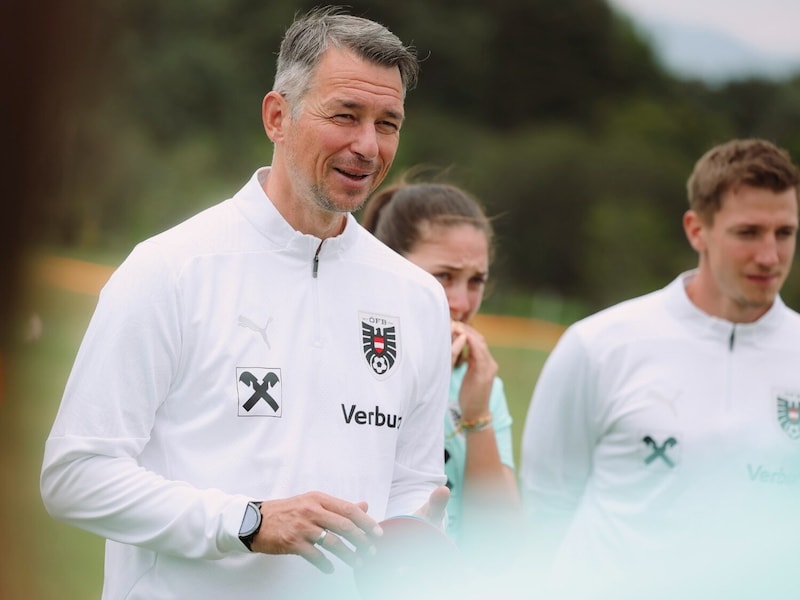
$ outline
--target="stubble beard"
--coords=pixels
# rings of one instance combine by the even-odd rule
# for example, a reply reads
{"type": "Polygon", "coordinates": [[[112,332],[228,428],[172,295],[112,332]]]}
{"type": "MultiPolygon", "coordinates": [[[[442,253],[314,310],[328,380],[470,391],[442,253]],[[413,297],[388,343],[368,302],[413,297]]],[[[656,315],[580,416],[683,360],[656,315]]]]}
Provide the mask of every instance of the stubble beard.
{"type": "Polygon", "coordinates": [[[363,197],[357,198],[362,192],[355,192],[350,195],[356,198],[357,204],[353,205],[349,204],[344,205],[335,201],[332,194],[326,189],[324,183],[315,181],[307,176],[299,166],[301,164],[293,148],[290,148],[286,156],[287,170],[290,178],[294,181],[298,192],[308,203],[306,208],[316,207],[324,211],[338,214],[355,212],[361,208],[366,202],[375,187],[370,188],[367,193],[363,193],[363,197]]]}
{"type": "Polygon", "coordinates": [[[328,212],[339,213],[351,213],[357,211],[365,204],[369,194],[364,194],[364,198],[358,198],[358,194],[352,194],[353,198],[358,202],[354,205],[348,204],[346,206],[336,202],[329,193],[325,190],[323,186],[319,184],[312,184],[309,189],[309,194],[314,204],[318,207],[328,212]]]}
{"type": "Polygon", "coordinates": [[[766,312],[774,303],[780,291],[783,282],[781,281],[777,286],[766,289],[748,289],[749,282],[745,282],[744,286],[740,288],[739,293],[734,299],[735,304],[744,312],[766,312]]]}

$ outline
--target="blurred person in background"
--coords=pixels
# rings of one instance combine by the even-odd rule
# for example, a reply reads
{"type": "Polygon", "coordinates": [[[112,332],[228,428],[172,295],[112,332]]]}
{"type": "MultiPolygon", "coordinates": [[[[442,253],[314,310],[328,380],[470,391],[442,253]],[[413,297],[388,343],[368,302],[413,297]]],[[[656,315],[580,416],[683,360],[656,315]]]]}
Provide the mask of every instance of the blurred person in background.
{"type": "Polygon", "coordinates": [[[549,566],[553,594],[560,598],[797,598],[796,563],[797,500],[800,492],[800,315],[786,306],[778,294],[792,267],[798,226],[798,170],[785,151],[762,139],[737,139],[711,148],[698,160],[688,181],[689,207],[682,220],[685,234],[699,258],[696,269],[683,273],[663,289],[609,308],[571,325],[551,353],[536,384],[524,427],[520,477],[523,499],[532,524],[533,564],[549,566]]]}
{"type": "Polygon", "coordinates": [[[271,166],[259,169],[235,196],[136,246],[104,288],[77,357],[45,449],[40,487],[47,511],[56,518],[107,538],[103,598],[354,598],[356,591],[351,567],[374,549],[384,517],[410,513],[440,524],[448,497],[441,453],[450,353],[450,333],[445,294],[439,285],[369,235],[351,215],[382,182],[395,156],[404,119],[404,98],[418,78],[417,55],[381,24],[323,7],[295,19],[281,43],[274,86],[262,103],[263,125],[275,148],[271,166]]]}
{"type": "Polygon", "coordinates": [[[500,552],[500,545],[486,542],[508,541],[511,527],[518,536],[522,513],[516,482],[511,433],[512,422],[497,365],[483,336],[470,323],[480,307],[485,293],[493,250],[493,226],[478,201],[463,189],[448,183],[415,181],[412,172],[376,194],[368,202],[361,217],[362,224],[385,244],[435,277],[446,291],[450,312],[452,337],[449,406],[444,422],[445,440],[444,449],[445,467],[451,498],[448,508],[447,532],[459,545],[468,559],[472,555],[483,563],[501,564],[509,559],[510,552],[500,552]]]}

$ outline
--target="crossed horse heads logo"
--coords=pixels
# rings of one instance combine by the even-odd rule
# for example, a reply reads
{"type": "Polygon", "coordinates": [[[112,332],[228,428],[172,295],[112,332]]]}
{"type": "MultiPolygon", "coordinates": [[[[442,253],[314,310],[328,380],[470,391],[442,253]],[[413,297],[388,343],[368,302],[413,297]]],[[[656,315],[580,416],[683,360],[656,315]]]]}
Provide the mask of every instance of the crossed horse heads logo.
{"type": "Polygon", "coordinates": [[[675,468],[675,463],[666,455],[667,450],[677,445],[677,440],[673,437],[668,437],[660,446],[651,436],[647,435],[642,440],[646,445],[652,448],[652,453],[644,459],[646,465],[649,465],[659,458],[671,468],[675,468]]]}
{"type": "Polygon", "coordinates": [[[280,375],[273,370],[263,369],[240,369],[238,380],[245,386],[240,386],[240,407],[249,415],[280,416],[281,401],[280,394],[280,375]],[[256,410],[262,400],[265,405],[256,410]]]}

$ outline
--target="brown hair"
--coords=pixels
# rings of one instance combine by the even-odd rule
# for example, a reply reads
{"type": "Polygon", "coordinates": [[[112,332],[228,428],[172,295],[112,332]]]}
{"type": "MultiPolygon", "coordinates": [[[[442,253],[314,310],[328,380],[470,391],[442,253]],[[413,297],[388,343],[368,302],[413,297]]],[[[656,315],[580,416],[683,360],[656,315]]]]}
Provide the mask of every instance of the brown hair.
{"type": "Polygon", "coordinates": [[[780,192],[792,187],[799,190],[800,180],[800,172],[792,162],[788,152],[765,140],[759,139],[737,139],[711,148],[697,161],[687,184],[689,205],[706,223],[712,223],[714,215],[720,208],[722,197],[728,190],[744,185],[780,192]]]}
{"type": "Polygon", "coordinates": [[[474,226],[486,235],[491,260],[493,253],[493,242],[494,232],[490,221],[477,199],[466,191],[450,183],[432,182],[409,182],[407,176],[373,195],[366,205],[361,220],[363,226],[385,244],[402,255],[408,255],[420,240],[424,238],[426,226],[436,226],[451,227],[466,224],[474,226]]]}

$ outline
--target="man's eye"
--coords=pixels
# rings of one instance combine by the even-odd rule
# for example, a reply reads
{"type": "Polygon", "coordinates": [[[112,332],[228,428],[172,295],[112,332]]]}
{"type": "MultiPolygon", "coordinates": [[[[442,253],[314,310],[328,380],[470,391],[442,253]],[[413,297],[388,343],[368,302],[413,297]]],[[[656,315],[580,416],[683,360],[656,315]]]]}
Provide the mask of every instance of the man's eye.
{"type": "Polygon", "coordinates": [[[376,129],[381,133],[387,134],[391,134],[396,133],[399,129],[399,125],[396,123],[388,121],[381,121],[376,124],[376,129]]]}
{"type": "Polygon", "coordinates": [[[338,114],[333,116],[333,120],[339,122],[343,123],[347,123],[351,122],[356,118],[351,114],[338,114]]]}

